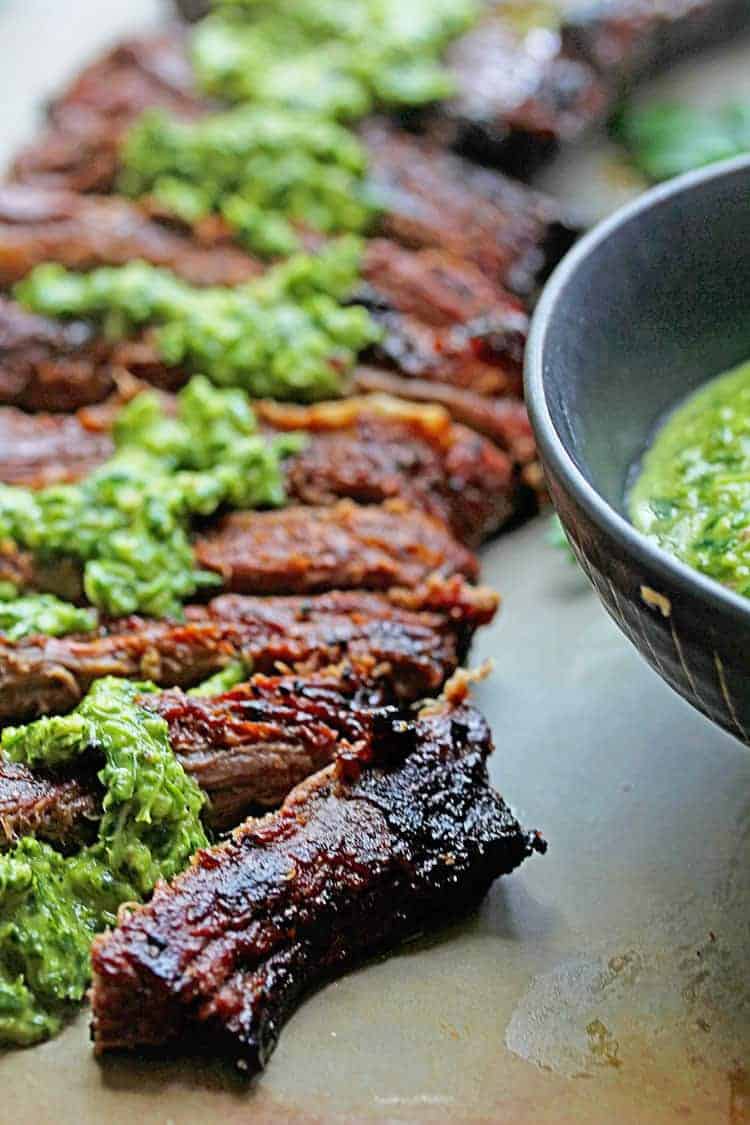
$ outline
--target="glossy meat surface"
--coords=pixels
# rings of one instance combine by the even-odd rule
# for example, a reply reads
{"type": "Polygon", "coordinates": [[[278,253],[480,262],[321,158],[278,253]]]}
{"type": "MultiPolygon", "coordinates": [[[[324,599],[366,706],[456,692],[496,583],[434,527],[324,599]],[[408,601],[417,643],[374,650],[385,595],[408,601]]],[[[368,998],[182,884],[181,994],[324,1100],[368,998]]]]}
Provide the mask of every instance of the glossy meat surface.
{"type": "Polygon", "coordinates": [[[243,825],[226,845],[197,853],[190,869],[170,884],[158,886],[149,905],[122,911],[117,929],[97,939],[93,949],[92,1028],[96,1051],[168,1044],[192,1052],[201,1049],[236,1059],[250,1073],[262,1068],[276,1045],[282,1026],[307,991],[373,953],[390,949],[406,938],[476,906],[496,877],[510,871],[544,843],[521,828],[488,781],[486,759],[492,744],[486,723],[472,707],[444,707],[423,718],[406,718],[397,712],[380,713],[369,752],[373,767],[336,763],[295,789],[278,812],[243,825]]]}
{"type": "Polygon", "coordinates": [[[61,322],[27,312],[14,302],[0,296],[0,404],[17,406],[27,410],[73,410],[88,403],[100,401],[113,390],[112,363],[112,349],[90,326],[82,322],[61,322]]]}
{"type": "MultiPolygon", "coordinates": [[[[366,688],[352,675],[333,668],[313,677],[257,675],[228,693],[211,697],[192,696],[176,688],[141,697],[140,704],[164,719],[168,727],[170,745],[184,767],[208,796],[203,818],[215,831],[234,827],[255,810],[279,806],[294,786],[332,761],[344,742],[354,750],[368,739],[374,711],[388,696],[380,687],[366,688]]],[[[0,848],[11,845],[21,836],[33,834],[66,850],[89,840],[101,813],[101,790],[91,767],[56,774],[0,760],[0,848]]]]}
{"type": "Polygon", "coordinates": [[[499,173],[472,163],[427,140],[397,128],[383,119],[367,123],[361,133],[369,154],[371,179],[384,208],[380,223],[383,235],[416,250],[434,248],[476,264],[490,280],[527,298],[575,239],[576,233],[556,202],[499,173]]]}
{"type": "MultiPolygon", "coordinates": [[[[517,484],[511,460],[505,452],[467,427],[455,424],[441,407],[416,405],[382,396],[355,397],[311,406],[296,406],[268,401],[255,403],[255,413],[267,431],[301,431],[307,434],[307,444],[284,462],[288,497],[298,503],[322,507],[345,497],[364,504],[400,497],[413,506],[448,523],[460,540],[474,546],[499,529],[516,510],[517,484]]],[[[31,415],[12,407],[0,409],[0,482],[37,488],[60,481],[74,481],[86,475],[114,451],[109,430],[126,395],[119,393],[101,407],[84,409],[73,415],[39,413],[31,415]]]]}
{"type": "Polygon", "coordinates": [[[359,391],[385,394],[425,404],[439,404],[458,422],[487,437],[497,446],[508,454],[523,483],[541,494],[545,491],[542,472],[537,459],[536,444],[524,402],[515,396],[492,398],[465,388],[412,378],[374,367],[362,365],[355,372],[354,385],[359,391]]]}
{"type": "Polygon", "coordinates": [[[0,480],[4,483],[39,488],[56,483],[75,481],[88,474],[112,453],[113,445],[108,433],[86,428],[77,414],[27,413],[13,407],[0,408],[0,480]]]}
{"type": "Polygon", "coordinates": [[[385,335],[371,352],[376,362],[385,363],[406,375],[467,387],[485,395],[521,393],[523,355],[529,320],[520,301],[489,280],[476,265],[434,248],[414,252],[386,239],[375,239],[368,244],[363,263],[364,285],[356,292],[357,300],[368,308],[385,335]]]}
{"type": "Polygon", "coordinates": [[[49,127],[19,155],[10,172],[14,179],[47,187],[98,192],[112,190],[119,164],[119,146],[125,131],[145,110],[157,105],[187,118],[203,112],[207,106],[196,90],[182,34],[171,32],[135,38],[122,43],[81,70],[66,91],[51,104],[49,127]]]}
{"type": "Polygon", "coordinates": [[[346,661],[360,681],[381,686],[392,696],[412,700],[437,692],[466,655],[475,629],[493,619],[499,600],[495,592],[454,579],[434,579],[418,589],[380,595],[361,591],[332,593],[310,597],[264,598],[224,595],[203,606],[187,607],[185,624],[136,618],[120,619],[94,635],[56,638],[34,636],[15,643],[0,640],[0,721],[17,720],[72,709],[96,677],[113,675],[152,680],[161,686],[191,687],[239,657],[257,672],[272,673],[281,667],[307,673],[346,661]]]}
{"type": "Polygon", "coordinates": [[[324,505],[346,497],[361,504],[376,503],[399,497],[413,507],[446,521],[460,541],[475,547],[504,524],[517,509],[517,484],[510,458],[494,444],[468,428],[452,422],[448,413],[439,407],[414,405],[382,396],[365,396],[307,407],[270,403],[257,403],[256,414],[275,429],[302,431],[309,435],[305,447],[286,462],[286,481],[289,497],[301,504],[324,505]]]}
{"type": "Polygon", "coordinates": [[[356,746],[369,736],[372,710],[386,698],[381,688],[365,689],[355,677],[333,671],[316,676],[255,677],[222,696],[206,698],[187,695],[177,688],[142,699],[144,706],[160,715],[168,723],[170,744],[184,767],[210,798],[205,817],[215,829],[235,827],[250,811],[279,806],[294,786],[333,761],[342,739],[356,746]]]}
{"type": "Polygon", "coordinates": [[[628,84],[653,74],[690,52],[720,43],[746,28],[750,22],[750,9],[744,0],[598,0],[568,12],[563,28],[563,40],[568,50],[578,52],[611,81],[628,84]]]}
{"type": "Polygon", "coordinates": [[[445,577],[459,573],[476,580],[479,568],[475,556],[455,540],[443,523],[397,501],[387,501],[382,505],[358,505],[346,500],[326,508],[291,506],[278,511],[230,513],[214,529],[195,542],[195,554],[198,566],[219,573],[227,590],[251,594],[300,594],[332,589],[358,589],[385,590],[394,586],[414,587],[435,572],[445,577]]]}

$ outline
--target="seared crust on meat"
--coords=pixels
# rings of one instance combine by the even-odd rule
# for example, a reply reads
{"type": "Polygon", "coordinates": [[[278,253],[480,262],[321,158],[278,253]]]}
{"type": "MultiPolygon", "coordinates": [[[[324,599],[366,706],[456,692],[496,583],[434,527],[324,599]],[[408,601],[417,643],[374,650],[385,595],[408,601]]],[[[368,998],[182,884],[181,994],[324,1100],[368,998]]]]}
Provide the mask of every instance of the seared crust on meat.
{"type": "Polygon", "coordinates": [[[346,661],[359,681],[381,686],[391,696],[412,700],[438,691],[466,655],[475,629],[493,619],[500,599],[488,588],[468,586],[462,578],[433,579],[413,590],[392,590],[386,595],[358,591],[333,593],[309,597],[267,598],[224,595],[203,606],[187,607],[185,624],[136,618],[117,619],[94,635],[55,638],[34,636],[15,643],[0,640],[0,720],[27,719],[42,714],[66,711],[76,704],[96,677],[111,675],[152,680],[161,686],[192,687],[239,657],[257,672],[272,673],[281,667],[307,673],[346,661]]]}
{"type": "MultiPolygon", "coordinates": [[[[284,461],[288,497],[295,502],[321,507],[346,497],[360,503],[378,503],[397,497],[449,524],[460,540],[474,547],[499,529],[517,508],[517,481],[512,461],[504,451],[466,427],[452,423],[449,413],[439,406],[421,406],[377,394],[306,406],[298,406],[268,401],[255,402],[256,413],[263,426],[275,431],[305,431],[309,438],[301,450],[284,461]]],[[[126,395],[119,393],[108,403],[70,415],[29,414],[13,408],[0,409],[0,478],[2,482],[36,488],[60,481],[75,481],[90,472],[114,451],[108,432],[126,395]]],[[[167,408],[173,400],[164,395],[167,408]]]]}
{"type": "Polygon", "coordinates": [[[91,326],[83,322],[63,322],[29,313],[14,302],[0,297],[0,404],[15,405],[28,410],[73,410],[85,404],[99,401],[113,390],[111,347],[91,326]]]}
{"type": "Polygon", "coordinates": [[[532,295],[541,281],[574,240],[577,232],[555,201],[500,173],[471,163],[431,142],[426,138],[413,135],[383,119],[366,122],[361,133],[368,152],[371,178],[383,207],[379,228],[385,236],[414,249],[434,248],[476,264],[491,281],[525,297],[532,295]]]}
{"type": "Polygon", "coordinates": [[[111,455],[114,447],[109,433],[87,428],[78,415],[41,413],[29,414],[13,407],[0,408],[0,479],[3,483],[38,488],[57,483],[76,481],[89,473],[111,455]]]}
{"type": "Polygon", "coordinates": [[[484,20],[454,43],[448,52],[448,63],[456,84],[456,95],[435,110],[432,129],[436,138],[474,156],[485,159],[521,176],[527,176],[563,142],[572,140],[605,119],[610,107],[611,94],[595,71],[581,59],[565,53],[559,35],[549,28],[537,28],[519,35],[501,15],[484,20]]]}
{"type": "Polygon", "coordinates": [[[652,74],[694,50],[702,49],[728,39],[737,32],[746,28],[750,19],[750,11],[744,0],[674,0],[670,3],[655,3],[651,0],[601,0],[597,3],[570,9],[563,24],[563,42],[569,53],[576,53],[588,60],[608,81],[626,85],[652,74]]]}
{"type": "Polygon", "coordinates": [[[177,689],[141,698],[141,703],[168,722],[170,744],[186,770],[209,796],[205,817],[216,829],[232,828],[254,809],[278,807],[294,786],[333,761],[342,738],[356,746],[369,736],[373,708],[383,703],[388,696],[380,687],[364,688],[354,675],[334,669],[317,676],[257,676],[224,695],[208,698],[190,696],[177,689]]]}
{"type": "Polygon", "coordinates": [[[494,444],[464,426],[453,423],[447,411],[436,405],[419,406],[378,394],[303,407],[267,402],[255,403],[257,417],[276,430],[304,431],[309,437],[303,449],[285,462],[288,496],[297,502],[313,505],[331,504],[343,497],[361,503],[378,503],[399,497],[420,510],[444,520],[459,540],[474,547],[501,528],[517,509],[517,481],[511,459],[494,444]]]}
{"type": "Polygon", "coordinates": [[[385,711],[375,724],[367,755],[376,765],[361,770],[362,752],[317,774],[292,792],[279,812],[241,826],[227,844],[197,853],[188,872],[157,888],[147,906],[122,909],[117,929],[96,939],[93,949],[92,1029],[96,1051],[170,1043],[236,1058],[250,1073],[265,1066],[284,1023],[308,990],[372,953],[391,948],[409,936],[476,906],[496,877],[510,871],[544,844],[533,834],[524,832],[488,781],[486,759],[492,744],[486,723],[472,707],[445,707],[422,719],[385,711]]]}
{"type": "Polygon", "coordinates": [[[370,366],[361,365],[356,370],[353,381],[355,388],[363,392],[379,393],[427,404],[441,404],[455,420],[486,436],[509,455],[520,476],[521,481],[541,497],[546,494],[541,468],[538,462],[535,440],[524,402],[517,397],[491,398],[464,388],[407,377],[370,366]]]}
{"type": "Polygon", "coordinates": [[[455,540],[443,523],[397,501],[388,501],[381,505],[361,506],[346,500],[325,508],[293,506],[278,511],[230,513],[194,545],[197,565],[220,574],[227,590],[255,594],[310,593],[327,589],[355,589],[386,590],[393,586],[416,586],[434,572],[446,577],[459,573],[475,581],[479,570],[477,558],[455,540]]]}
{"type": "Polygon", "coordinates": [[[356,301],[366,307],[384,332],[382,338],[371,350],[371,357],[410,376],[466,387],[486,395],[520,394],[522,385],[522,361],[529,319],[520,301],[490,281],[477,266],[435,249],[411,251],[383,238],[368,243],[363,262],[364,285],[357,290],[356,301]]]}
{"type": "MultiPolygon", "coordinates": [[[[139,697],[140,705],[166,720],[171,746],[186,771],[208,796],[203,818],[216,830],[232,828],[253,810],[278,806],[295,785],[333,761],[342,739],[357,747],[370,736],[373,711],[387,700],[389,694],[380,686],[365,687],[347,669],[335,668],[310,677],[257,675],[231,692],[211,697],[194,697],[176,688],[139,697]]],[[[67,850],[89,841],[102,812],[101,792],[92,763],[58,773],[35,769],[0,760],[0,848],[11,846],[20,837],[33,834],[67,850]]]]}

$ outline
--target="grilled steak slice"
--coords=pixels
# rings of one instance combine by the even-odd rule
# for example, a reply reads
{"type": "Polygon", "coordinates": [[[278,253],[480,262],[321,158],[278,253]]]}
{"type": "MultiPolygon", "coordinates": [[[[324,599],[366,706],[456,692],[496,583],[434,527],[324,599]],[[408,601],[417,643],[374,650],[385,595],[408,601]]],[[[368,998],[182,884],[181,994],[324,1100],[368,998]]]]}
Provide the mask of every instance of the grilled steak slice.
{"type": "Polygon", "coordinates": [[[85,476],[105,460],[114,451],[109,433],[87,428],[79,415],[38,413],[29,414],[13,407],[0,408],[0,479],[3,483],[38,488],[57,483],[75,481],[85,476]]]}
{"type": "Polygon", "coordinates": [[[217,830],[233,827],[257,807],[277,807],[295,785],[333,761],[342,738],[356,746],[368,736],[373,708],[384,701],[382,689],[364,689],[355,677],[334,673],[315,676],[255,677],[224,695],[211,698],[190,697],[177,688],[141,699],[144,706],[160,715],[168,723],[170,744],[186,770],[209,796],[206,818],[217,830]]]}
{"type": "Polygon", "coordinates": [[[94,826],[100,815],[100,793],[94,776],[84,776],[81,780],[71,777],[56,777],[43,771],[32,771],[24,766],[11,763],[0,758],[0,848],[10,846],[21,836],[32,834],[58,846],[73,847],[89,841],[94,833],[94,826]]]}
{"type": "Polygon", "coordinates": [[[363,261],[364,284],[355,295],[357,302],[366,306],[384,331],[384,337],[372,350],[373,357],[409,375],[464,386],[485,394],[495,395],[521,392],[523,352],[529,322],[521,302],[490,281],[476,265],[435,249],[411,251],[383,238],[369,242],[363,261]]]}
{"type": "MultiPolygon", "coordinates": [[[[516,509],[517,485],[511,461],[504,452],[469,429],[451,422],[449,414],[439,407],[415,405],[381,396],[366,396],[303,407],[269,401],[256,403],[256,414],[273,431],[307,431],[308,441],[302,450],[285,461],[287,493],[295,502],[320,506],[348,497],[360,503],[377,503],[399,496],[415,507],[447,522],[460,540],[475,546],[503,525],[516,509]]],[[[105,405],[80,411],[77,415],[28,414],[10,407],[0,411],[0,481],[34,488],[61,481],[73,481],[87,474],[113,452],[109,430],[124,396],[113,397],[111,412],[105,405]]]]}
{"type": "Polygon", "coordinates": [[[0,286],[8,286],[23,277],[38,263],[54,260],[68,268],[86,270],[102,265],[122,265],[135,258],[170,269],[189,282],[198,285],[237,285],[261,273],[261,264],[227,241],[218,245],[202,245],[196,237],[151,217],[138,205],[116,196],[85,196],[68,191],[51,190],[28,185],[0,184],[0,286]]]}
{"type": "Polygon", "coordinates": [[[606,116],[611,97],[590,65],[564,52],[557,32],[540,27],[520,36],[502,16],[486,20],[455,42],[448,53],[449,65],[457,87],[456,96],[436,110],[431,128],[436,140],[526,177],[563,142],[572,140],[606,116]]]}
{"type": "Polygon", "coordinates": [[[519,322],[516,332],[520,335],[520,346],[524,341],[525,320],[519,319],[525,308],[518,299],[511,296],[474,264],[444,250],[431,247],[420,250],[407,249],[388,239],[375,237],[366,245],[362,266],[363,277],[391,307],[424,323],[437,327],[448,327],[456,323],[466,323],[487,315],[499,307],[518,314],[519,322]]]}
{"type": "Polygon", "coordinates": [[[486,723],[472,707],[460,706],[410,720],[397,712],[380,715],[369,750],[377,765],[348,773],[335,763],[294,790],[279,812],[241,826],[227,844],[197,853],[190,868],[170,884],[158,886],[148,906],[123,910],[116,930],[95,940],[93,954],[92,1028],[96,1051],[164,1044],[230,1056],[252,1073],[265,1065],[276,1044],[283,1024],[307,991],[373,953],[390,949],[406,938],[476,906],[493,881],[545,846],[537,836],[524,832],[488,781],[486,759],[492,744],[486,723]]]}
{"type": "Polygon", "coordinates": [[[447,522],[460,541],[474,546],[500,528],[517,509],[517,486],[510,458],[493,444],[467,428],[451,422],[449,414],[438,406],[415,406],[400,400],[374,395],[303,407],[267,402],[256,403],[256,414],[276,430],[305,431],[309,437],[305,447],[286,461],[287,494],[297,502],[314,505],[331,504],[343,497],[362,503],[379,503],[398,496],[413,506],[447,522]]]}
{"type": "MultiPolygon", "coordinates": [[[[294,786],[333,761],[343,738],[355,748],[369,737],[374,709],[388,698],[379,686],[366,688],[353,676],[332,668],[317,676],[255,676],[229,693],[207,698],[192,697],[177,689],[140,697],[141,705],[163,718],[168,725],[170,744],[183,766],[209,797],[203,818],[217,831],[234,827],[254,810],[279,806],[294,786]]],[[[77,776],[31,769],[0,759],[0,848],[11,845],[21,836],[33,834],[67,849],[88,841],[101,814],[101,790],[92,767],[86,766],[77,776]]]]}
{"type": "Polygon", "coordinates": [[[14,302],[0,296],[0,405],[13,405],[28,411],[68,412],[102,402],[114,392],[123,377],[144,381],[165,390],[177,390],[188,378],[182,369],[165,366],[151,332],[147,330],[141,335],[119,341],[110,341],[94,326],[84,321],[64,321],[29,313],[14,302]]]}
{"type": "Polygon", "coordinates": [[[653,74],[688,53],[727,40],[750,23],[750,10],[744,0],[669,0],[665,3],[654,0],[593,0],[570,10],[563,26],[563,42],[568,49],[585,57],[595,69],[609,78],[628,84],[653,74]]]}
{"type": "Polygon", "coordinates": [[[0,640],[0,721],[28,719],[40,714],[67,711],[79,701],[94,679],[108,674],[152,680],[161,686],[191,687],[240,657],[257,672],[274,673],[280,666],[307,673],[346,661],[361,682],[380,686],[392,696],[409,700],[436,693],[465,657],[476,628],[492,620],[500,600],[492,590],[468,586],[462,579],[432,580],[415,591],[392,590],[386,595],[342,591],[313,597],[259,598],[225,595],[204,606],[187,607],[185,623],[126,618],[103,627],[98,635],[30,638],[14,643],[0,640]]]}
{"type": "Polygon", "coordinates": [[[359,506],[347,500],[330,507],[288,507],[279,511],[230,513],[194,544],[198,566],[219,573],[227,590],[255,594],[297,594],[336,589],[361,589],[384,590],[394,586],[411,587],[425,580],[432,572],[447,576],[459,573],[476,580],[479,566],[474,556],[454,539],[443,523],[395,500],[376,506],[359,506]]]}
{"type": "MultiPolygon", "coordinates": [[[[576,233],[561,217],[557,204],[500,174],[480,168],[383,121],[372,121],[363,126],[363,139],[369,151],[373,182],[385,209],[380,226],[385,235],[415,249],[438,248],[476,263],[491,280],[526,296],[535,290],[539,281],[570,245],[576,233]]],[[[182,36],[164,35],[130,40],[90,65],[52,106],[50,128],[19,157],[13,168],[14,178],[41,186],[100,192],[112,190],[118,169],[118,150],[124,132],[146,107],[159,106],[184,117],[194,116],[211,107],[195,93],[190,76],[190,66],[182,36]]]]}
{"type": "MultiPolygon", "coordinates": [[[[208,698],[190,696],[177,689],[141,697],[141,705],[163,718],[168,725],[170,743],[181,764],[210,798],[203,814],[208,823],[218,831],[234,827],[254,810],[279,806],[294,786],[333,761],[343,738],[355,748],[369,738],[373,711],[388,697],[379,687],[366,688],[354,677],[333,669],[312,677],[258,675],[228,693],[208,698]]],[[[88,841],[101,814],[101,790],[92,767],[83,768],[77,776],[30,769],[0,759],[0,848],[11,845],[21,836],[33,834],[67,849],[88,841]]]]}
{"type": "Polygon", "coordinates": [[[0,403],[19,406],[29,410],[72,410],[84,404],[99,401],[112,391],[111,348],[89,325],[82,322],[62,322],[29,313],[13,302],[0,297],[0,403]]]}
{"type": "Polygon", "coordinates": [[[522,296],[529,297],[576,238],[577,232],[563,216],[557,203],[498,172],[481,167],[380,119],[365,124],[361,135],[369,154],[371,180],[384,209],[380,223],[382,234],[414,250],[434,248],[476,264],[490,280],[522,296]]]}
{"type": "Polygon", "coordinates": [[[509,455],[523,482],[536,491],[542,492],[544,488],[541,470],[538,463],[535,441],[524,402],[518,398],[491,398],[463,388],[411,378],[373,367],[364,365],[357,368],[353,380],[355,388],[363,392],[384,394],[425,404],[438,404],[445,408],[455,420],[486,436],[509,455]]]}
{"type": "Polygon", "coordinates": [[[125,131],[145,109],[158,105],[188,118],[205,111],[207,104],[195,89],[192,72],[182,36],[171,31],[163,34],[135,38],[121,44],[83,69],[63,95],[50,105],[50,127],[19,156],[10,171],[14,179],[49,187],[98,192],[111,190],[118,170],[120,143],[125,131]]]}

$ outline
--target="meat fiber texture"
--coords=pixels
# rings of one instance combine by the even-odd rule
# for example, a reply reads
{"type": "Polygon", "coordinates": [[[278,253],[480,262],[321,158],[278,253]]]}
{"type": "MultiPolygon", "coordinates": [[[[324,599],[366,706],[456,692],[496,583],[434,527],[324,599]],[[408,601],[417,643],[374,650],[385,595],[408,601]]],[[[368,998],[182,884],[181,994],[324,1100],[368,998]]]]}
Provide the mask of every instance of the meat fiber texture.
{"type": "MultiPolygon", "coordinates": [[[[350,753],[369,745],[374,713],[390,696],[382,685],[363,685],[352,671],[341,667],[306,676],[256,676],[227,693],[209,697],[189,695],[176,688],[139,697],[139,705],[166,720],[170,745],[184,768],[208,796],[203,819],[216,830],[233,828],[253,811],[279,806],[294,786],[333,761],[346,742],[350,753]]],[[[96,762],[94,757],[74,767],[48,771],[0,761],[0,847],[9,846],[25,835],[36,835],[67,851],[91,839],[101,814],[101,788],[96,778],[96,762]]]]}
{"type": "Polygon", "coordinates": [[[264,1067],[288,1018],[308,990],[346,971],[353,964],[476,906],[493,881],[545,846],[535,834],[525,832],[488,782],[486,760],[492,744],[486,723],[472,707],[445,705],[420,718],[405,719],[400,713],[381,713],[373,741],[370,767],[355,759],[335,763],[294,790],[277,813],[244,824],[227,844],[197,853],[190,868],[170,884],[159,884],[147,906],[122,910],[117,929],[97,939],[93,949],[92,1031],[97,1052],[166,1044],[188,1052],[204,1051],[233,1058],[250,1073],[264,1067]]]}
{"type": "Polygon", "coordinates": [[[291,506],[275,512],[234,512],[223,518],[216,528],[195,542],[195,555],[199,566],[219,573],[227,590],[242,593],[312,593],[329,589],[358,589],[385,590],[395,586],[410,587],[418,585],[434,573],[448,578],[456,573],[476,581],[480,568],[475,556],[455,540],[443,523],[395,500],[379,505],[358,505],[346,500],[326,508],[291,506]]]}
{"type": "Polygon", "coordinates": [[[412,700],[438,692],[466,656],[476,627],[492,621],[500,598],[488,588],[470,586],[458,576],[448,580],[433,577],[415,590],[391,590],[386,594],[368,593],[361,590],[300,597],[255,597],[227,595],[213,599],[208,605],[187,607],[185,623],[131,617],[103,624],[97,634],[56,638],[36,636],[13,643],[0,640],[0,720],[8,722],[72,709],[95,679],[107,675],[151,680],[163,687],[189,687],[202,681],[234,660],[241,659],[257,672],[274,673],[279,667],[303,673],[344,663],[364,682],[382,686],[391,696],[412,700]]]}

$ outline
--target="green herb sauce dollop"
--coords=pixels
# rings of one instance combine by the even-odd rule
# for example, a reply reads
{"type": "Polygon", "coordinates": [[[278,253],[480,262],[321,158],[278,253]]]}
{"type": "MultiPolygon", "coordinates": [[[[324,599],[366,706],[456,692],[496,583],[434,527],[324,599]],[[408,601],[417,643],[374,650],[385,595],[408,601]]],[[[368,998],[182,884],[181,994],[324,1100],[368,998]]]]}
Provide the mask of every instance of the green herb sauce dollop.
{"type": "Polygon", "coordinates": [[[19,728],[5,728],[1,740],[3,753],[13,761],[54,768],[86,755],[104,759],[98,776],[104,790],[103,811],[96,842],[69,857],[35,838],[26,837],[0,858],[0,1043],[29,1045],[56,1033],[84,996],[90,977],[89,947],[94,933],[115,921],[119,904],[147,897],[159,878],[169,879],[185,867],[193,853],[208,842],[199,816],[206,798],[170,750],[167,722],[138,705],[138,694],[156,689],[150,683],[136,683],[109,677],[95,682],[78,707],[68,715],[48,717],[19,728]]]}
{"type": "Polygon", "coordinates": [[[133,197],[148,195],[190,223],[212,213],[218,213],[233,227],[239,241],[251,251],[265,257],[290,254],[302,249],[301,228],[327,234],[365,232],[376,210],[365,186],[366,156],[360,143],[350,131],[331,121],[281,107],[249,105],[187,123],[156,109],[145,114],[127,135],[120,154],[122,169],[118,188],[133,197]]]}
{"type": "Polygon", "coordinates": [[[15,288],[16,298],[30,310],[49,316],[95,318],[106,333],[119,338],[140,326],[155,325],[157,346],[165,364],[205,375],[220,386],[241,387],[254,396],[307,401],[337,396],[359,352],[381,334],[365,307],[343,305],[357,284],[362,246],[355,236],[333,240],[316,255],[296,254],[252,282],[236,287],[195,288],[168,271],[136,260],[121,267],[105,267],[79,274],[54,264],[39,265],[15,288]]]}
{"type": "Polygon", "coordinates": [[[746,363],[701,387],[669,417],[645,455],[639,475],[629,495],[629,509],[633,524],[676,557],[745,596],[750,596],[750,363],[746,363]]]}
{"type": "Polygon", "coordinates": [[[89,632],[97,626],[98,615],[94,609],[79,607],[49,594],[29,594],[19,596],[16,587],[11,583],[0,583],[0,633],[6,640],[15,641],[30,635],[41,634],[52,636],[89,632]]]}
{"type": "Polygon", "coordinates": [[[750,150],[750,102],[733,102],[711,108],[702,108],[680,103],[667,103],[625,107],[615,125],[616,137],[628,148],[633,164],[651,180],[660,181],[750,150]]]}
{"type": "MultiPolygon", "coordinates": [[[[142,393],[121,411],[114,431],[116,454],[81,483],[53,486],[36,492],[19,487],[0,485],[0,540],[12,540],[46,560],[72,558],[82,563],[84,592],[90,604],[115,617],[138,611],[155,616],[179,615],[183,600],[217,581],[217,576],[196,569],[189,535],[191,516],[210,516],[221,504],[241,508],[282,505],[285,498],[281,469],[281,458],[301,441],[292,434],[269,442],[256,434],[256,420],[243,392],[217,389],[206,378],[194,377],[178,396],[178,416],[167,418],[156,393],[142,393]]],[[[12,603],[7,603],[0,611],[12,614],[12,603]]],[[[22,617],[25,609],[15,610],[22,617]]]]}
{"type": "Polygon", "coordinates": [[[441,60],[447,46],[478,19],[482,7],[478,0],[335,0],[290,0],[281,6],[269,0],[224,0],[216,5],[217,11],[199,24],[192,37],[192,58],[199,80],[206,91],[229,101],[253,101],[309,111],[340,119],[360,119],[378,105],[385,107],[421,106],[450,96],[455,91],[452,79],[441,60]]]}

